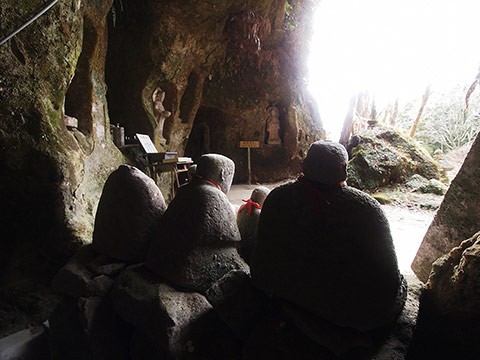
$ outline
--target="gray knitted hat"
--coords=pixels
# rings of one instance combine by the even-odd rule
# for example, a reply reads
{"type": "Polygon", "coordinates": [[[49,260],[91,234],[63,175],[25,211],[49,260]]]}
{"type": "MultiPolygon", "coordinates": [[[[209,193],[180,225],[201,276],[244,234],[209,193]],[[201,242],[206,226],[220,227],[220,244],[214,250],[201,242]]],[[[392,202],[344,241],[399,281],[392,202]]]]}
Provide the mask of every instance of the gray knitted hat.
{"type": "Polygon", "coordinates": [[[329,141],[320,140],[311,144],[306,157],[303,162],[303,172],[306,179],[323,184],[336,184],[345,180],[347,177],[346,169],[348,161],[348,153],[342,144],[329,141]]]}

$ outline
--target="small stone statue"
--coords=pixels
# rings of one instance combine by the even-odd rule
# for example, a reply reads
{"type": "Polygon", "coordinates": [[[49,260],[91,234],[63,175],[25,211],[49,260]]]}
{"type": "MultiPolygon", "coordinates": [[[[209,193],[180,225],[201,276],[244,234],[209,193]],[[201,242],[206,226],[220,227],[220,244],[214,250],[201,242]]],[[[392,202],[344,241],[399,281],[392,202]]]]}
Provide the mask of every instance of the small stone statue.
{"type": "Polygon", "coordinates": [[[162,194],[153,180],[135,167],[127,165],[121,165],[118,169],[111,173],[106,182],[97,208],[93,238],[92,249],[98,253],[106,255],[112,258],[128,262],[139,262],[145,259],[151,238],[151,233],[166,209],[166,205],[162,194]]]}
{"type": "Polygon", "coordinates": [[[165,151],[166,147],[166,140],[163,136],[163,130],[165,119],[171,115],[171,111],[166,111],[163,105],[163,102],[165,98],[165,92],[158,86],[153,93],[152,97],[153,103],[153,110],[155,118],[156,124],[154,131],[154,143],[158,151],[165,151]]]}
{"type": "Polygon", "coordinates": [[[191,182],[180,187],[175,197],[160,220],[158,229],[161,229],[152,242],[147,255],[146,266],[153,272],[172,285],[201,292],[206,290],[222,277],[231,271],[241,271],[249,274],[249,268],[239,255],[236,247],[241,239],[235,219],[235,215],[231,208],[226,194],[230,189],[234,174],[235,163],[225,156],[217,154],[205,154],[199,159],[194,177],[191,182]]]}
{"type": "Polygon", "coordinates": [[[263,204],[270,190],[262,185],[254,189],[249,200],[242,200],[247,203],[238,209],[237,219],[237,223],[242,239],[241,244],[238,251],[244,260],[249,264],[250,262],[251,255],[257,239],[258,222],[263,204]]]}
{"type": "Polygon", "coordinates": [[[279,134],[280,130],[279,110],[276,106],[272,106],[267,109],[267,131],[268,135],[267,140],[267,144],[277,145],[281,143],[281,139],[279,134]]]}

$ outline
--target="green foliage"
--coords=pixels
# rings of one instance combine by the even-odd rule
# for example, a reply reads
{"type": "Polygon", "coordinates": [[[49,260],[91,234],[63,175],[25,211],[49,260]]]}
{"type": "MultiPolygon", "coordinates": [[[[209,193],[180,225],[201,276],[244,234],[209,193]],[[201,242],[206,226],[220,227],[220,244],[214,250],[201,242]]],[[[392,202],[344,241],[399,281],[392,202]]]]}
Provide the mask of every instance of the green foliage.
{"type": "MultiPolygon", "coordinates": [[[[465,95],[468,90],[466,87],[458,87],[447,93],[433,93],[425,108],[415,135],[416,140],[421,141],[428,150],[433,153],[436,149],[451,150],[472,142],[480,130],[480,91],[472,92],[469,102],[469,107],[465,110],[465,95]]],[[[397,125],[401,130],[406,131],[411,127],[418,111],[419,103],[414,102],[410,102],[401,108],[397,117],[397,125]]]]}
{"type": "Polygon", "coordinates": [[[286,0],[285,7],[285,17],[284,30],[286,30],[293,31],[297,26],[298,25],[295,12],[293,6],[287,1],[286,0]]]}

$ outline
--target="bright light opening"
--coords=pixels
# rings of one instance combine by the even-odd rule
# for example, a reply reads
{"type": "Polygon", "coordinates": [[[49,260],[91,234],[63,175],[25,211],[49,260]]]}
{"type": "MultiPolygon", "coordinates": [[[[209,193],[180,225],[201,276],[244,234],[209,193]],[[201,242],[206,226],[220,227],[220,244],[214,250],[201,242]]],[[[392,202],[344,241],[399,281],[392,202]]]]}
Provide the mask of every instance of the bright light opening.
{"type": "Polygon", "coordinates": [[[309,88],[318,103],[321,117],[329,138],[338,141],[350,98],[362,90],[374,95],[378,111],[396,99],[420,99],[427,86],[431,85],[432,90],[446,91],[457,85],[470,85],[478,72],[480,61],[480,47],[478,43],[478,18],[480,14],[480,2],[471,0],[406,0],[402,1],[384,0],[322,0],[314,16],[314,30],[309,61],[309,88]]]}

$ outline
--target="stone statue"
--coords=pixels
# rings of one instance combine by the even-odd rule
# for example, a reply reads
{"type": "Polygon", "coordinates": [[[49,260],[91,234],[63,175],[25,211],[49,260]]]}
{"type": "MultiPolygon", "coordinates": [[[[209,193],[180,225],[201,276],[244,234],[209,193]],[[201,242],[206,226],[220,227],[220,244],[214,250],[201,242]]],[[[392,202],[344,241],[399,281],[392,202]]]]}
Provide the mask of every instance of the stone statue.
{"type": "Polygon", "coordinates": [[[267,144],[271,144],[275,145],[277,144],[281,144],[281,139],[279,134],[280,130],[279,110],[276,106],[272,106],[267,109],[267,131],[268,135],[267,140],[267,144]]]}
{"type": "Polygon", "coordinates": [[[97,252],[119,260],[130,262],[139,262],[145,259],[151,238],[151,233],[167,207],[161,192],[153,180],[135,167],[127,165],[121,165],[118,169],[111,173],[106,182],[97,208],[93,238],[92,249],[97,252]]]}
{"type": "Polygon", "coordinates": [[[236,248],[241,239],[235,218],[226,195],[230,189],[234,173],[234,161],[224,156],[216,154],[205,154],[199,159],[194,177],[191,182],[180,187],[175,197],[160,220],[158,228],[159,232],[151,244],[147,254],[146,265],[150,270],[172,285],[202,292],[208,289],[212,284],[231,271],[241,271],[249,274],[248,266],[241,258],[236,248]]]}
{"type": "Polygon", "coordinates": [[[267,187],[259,186],[254,189],[249,200],[242,200],[247,203],[238,209],[237,219],[237,223],[241,236],[242,241],[238,250],[243,259],[249,264],[250,263],[251,255],[257,239],[257,235],[258,223],[262,207],[266,197],[270,191],[267,187]]]}
{"type": "MultiPolygon", "coordinates": [[[[406,284],[398,269],[396,256],[388,222],[379,204],[373,197],[346,185],[348,154],[341,144],[325,141],[317,141],[311,145],[303,164],[304,175],[297,180],[280,186],[271,191],[264,203],[258,226],[258,236],[251,263],[252,279],[256,287],[288,304],[291,314],[302,314],[296,320],[300,329],[314,329],[314,324],[327,323],[338,332],[335,336],[346,339],[342,349],[335,348],[336,353],[348,350],[350,335],[345,334],[345,328],[363,334],[392,324],[402,309],[406,295],[406,284]],[[306,319],[311,318],[310,324],[306,319]]],[[[333,337],[321,335],[315,340],[326,347],[333,337]]],[[[334,334],[335,330],[317,331],[321,334],[334,334]]]]}
{"type": "Polygon", "coordinates": [[[166,140],[163,135],[163,130],[165,119],[169,117],[172,113],[164,109],[163,103],[165,96],[165,92],[158,86],[153,93],[152,97],[153,103],[153,112],[155,117],[156,125],[154,132],[154,143],[158,151],[162,152],[166,150],[166,140]]]}

